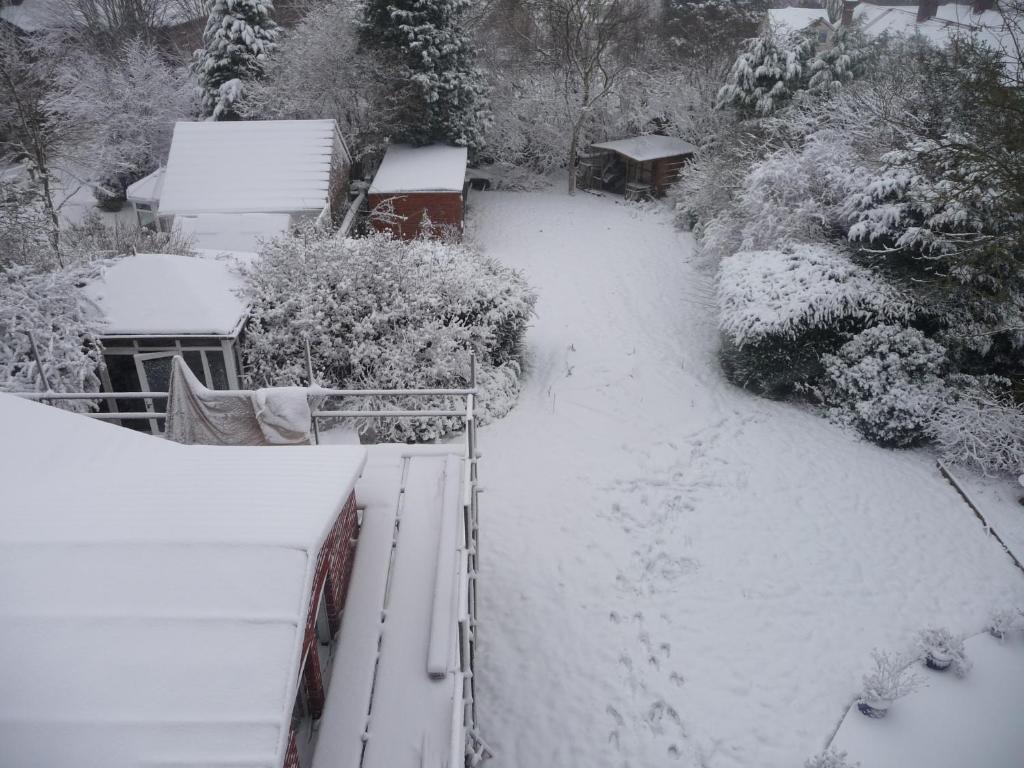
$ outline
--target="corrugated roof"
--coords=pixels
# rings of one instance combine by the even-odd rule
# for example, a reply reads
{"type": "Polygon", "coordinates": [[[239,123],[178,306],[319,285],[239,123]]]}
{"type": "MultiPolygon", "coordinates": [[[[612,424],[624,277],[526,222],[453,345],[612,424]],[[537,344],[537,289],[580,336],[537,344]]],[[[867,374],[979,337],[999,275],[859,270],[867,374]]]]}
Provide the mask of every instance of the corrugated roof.
{"type": "Polygon", "coordinates": [[[389,147],[368,191],[372,194],[382,194],[406,192],[461,192],[464,186],[468,154],[467,148],[441,145],[414,147],[396,144],[389,147]]]}
{"type": "Polygon", "coordinates": [[[104,318],[103,335],[135,336],[230,335],[237,331],[246,314],[246,303],[239,295],[244,283],[229,259],[215,259],[166,254],[140,254],[123,258],[104,268],[100,275],[83,288],[83,295],[98,307],[104,318]]]}
{"type": "Polygon", "coordinates": [[[639,162],[696,153],[697,147],[679,138],[657,135],[647,135],[593,144],[592,148],[612,151],[639,162]]]}
{"type": "Polygon", "coordinates": [[[331,170],[335,149],[341,142],[334,120],[179,122],[175,125],[160,204],[160,212],[166,214],[320,212],[327,204],[331,170]]]}
{"type": "Polygon", "coordinates": [[[0,763],[13,766],[133,768],[144,765],[264,767],[282,765],[299,668],[301,647],[316,556],[364,464],[365,450],[358,447],[239,448],[179,445],[8,395],[0,395],[1,486],[5,495],[0,520],[0,763]]]}

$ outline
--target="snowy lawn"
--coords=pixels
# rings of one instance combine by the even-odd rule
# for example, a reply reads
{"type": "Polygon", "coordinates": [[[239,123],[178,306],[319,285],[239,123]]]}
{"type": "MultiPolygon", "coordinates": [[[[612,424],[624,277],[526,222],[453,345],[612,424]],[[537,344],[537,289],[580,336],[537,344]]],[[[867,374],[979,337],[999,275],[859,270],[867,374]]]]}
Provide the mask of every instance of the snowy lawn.
{"type": "Polygon", "coordinates": [[[881,450],[797,407],[758,399],[726,384],[714,360],[717,338],[709,277],[693,259],[691,238],[673,231],[667,213],[581,193],[574,198],[554,192],[524,194],[488,192],[471,198],[470,231],[490,254],[523,271],[540,292],[537,322],[528,335],[528,377],[517,409],[481,432],[483,463],[480,699],[483,733],[497,753],[494,767],[691,765],[766,768],[798,765],[822,748],[860,687],[873,648],[906,651],[924,626],[945,626],[959,634],[982,630],[991,608],[1008,600],[1024,605],[1024,579],[937,472],[929,454],[881,450]]]}

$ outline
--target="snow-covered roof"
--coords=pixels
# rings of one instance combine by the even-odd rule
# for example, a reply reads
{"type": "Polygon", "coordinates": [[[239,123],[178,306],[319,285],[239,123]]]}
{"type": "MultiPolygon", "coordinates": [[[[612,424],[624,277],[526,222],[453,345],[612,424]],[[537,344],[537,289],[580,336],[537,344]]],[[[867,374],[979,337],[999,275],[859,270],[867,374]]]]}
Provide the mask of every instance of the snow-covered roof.
{"type": "Polygon", "coordinates": [[[150,174],[128,186],[126,192],[127,199],[133,202],[150,203],[159,202],[162,192],[166,168],[162,166],[150,174]]]}
{"type": "Polygon", "coordinates": [[[637,162],[644,162],[658,159],[696,153],[697,147],[679,138],[657,135],[641,136],[593,144],[592,148],[612,151],[625,156],[637,162]]]}
{"type": "Polygon", "coordinates": [[[829,22],[827,10],[821,9],[786,7],[788,8],[777,8],[768,10],[768,19],[773,28],[784,26],[796,31],[802,31],[816,22],[823,21],[828,27],[833,25],[829,22]]]}
{"type": "Polygon", "coordinates": [[[357,447],[235,448],[179,445],[7,395],[0,395],[2,504],[0,522],[0,763],[12,766],[132,768],[148,766],[263,768],[282,765],[294,700],[310,589],[318,552],[365,462],[365,450],[357,447]]]}
{"type": "Polygon", "coordinates": [[[244,284],[242,278],[235,273],[233,261],[165,254],[139,254],[120,259],[103,269],[100,275],[83,288],[84,296],[97,306],[105,320],[101,333],[108,336],[173,336],[198,335],[230,336],[237,332],[247,313],[246,304],[239,294],[244,284]]]}
{"type": "Polygon", "coordinates": [[[871,37],[884,34],[908,36],[919,34],[934,43],[944,45],[955,35],[975,30],[989,43],[998,46],[1005,32],[1005,23],[1001,14],[994,10],[975,13],[970,5],[953,3],[939,6],[935,16],[921,22],[917,22],[917,6],[885,6],[862,2],[854,9],[854,20],[859,21],[865,33],[871,37]]]}
{"type": "Polygon", "coordinates": [[[441,145],[418,147],[397,144],[389,147],[368,191],[372,194],[382,194],[406,192],[461,192],[464,186],[468,154],[467,148],[441,145]]]}
{"type": "Polygon", "coordinates": [[[289,121],[269,121],[179,122],[175,125],[160,204],[160,213],[168,214],[231,213],[280,213],[319,212],[327,205],[331,171],[337,152],[345,152],[334,120],[293,120],[289,121]]]}
{"type": "Polygon", "coordinates": [[[284,214],[252,213],[254,214],[204,214],[193,216],[176,216],[174,226],[185,236],[191,237],[195,247],[206,250],[253,252],[258,250],[260,241],[266,241],[286,233],[290,224],[290,215],[284,214]]]}

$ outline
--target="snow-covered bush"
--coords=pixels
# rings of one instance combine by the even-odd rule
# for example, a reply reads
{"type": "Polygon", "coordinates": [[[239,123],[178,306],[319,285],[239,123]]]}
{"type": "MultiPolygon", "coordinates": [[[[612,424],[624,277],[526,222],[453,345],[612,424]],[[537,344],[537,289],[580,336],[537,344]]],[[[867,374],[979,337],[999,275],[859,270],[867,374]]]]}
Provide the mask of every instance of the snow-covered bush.
{"type": "Polygon", "coordinates": [[[738,253],[722,261],[717,287],[721,329],[740,346],[769,337],[796,338],[811,328],[834,328],[847,321],[866,323],[878,320],[908,320],[915,309],[905,297],[876,274],[853,263],[847,253],[833,246],[818,244],[794,244],[778,250],[747,251],[738,253]]]}
{"type": "Polygon", "coordinates": [[[946,397],[946,387],[943,379],[948,367],[946,350],[916,329],[890,325],[879,325],[864,330],[842,346],[837,353],[823,356],[825,375],[823,386],[831,417],[838,422],[852,426],[870,440],[889,447],[907,447],[922,441],[934,413],[946,397]]]}
{"type": "Polygon", "coordinates": [[[719,322],[724,337],[720,356],[724,372],[732,383],[775,398],[813,389],[822,372],[821,355],[837,350],[848,335],[875,321],[903,321],[912,316],[915,307],[879,276],[853,263],[845,252],[829,245],[795,244],[780,250],[739,252],[721,261],[717,287],[719,322]]]}
{"type": "Polygon", "coordinates": [[[964,677],[972,665],[966,655],[963,639],[955,636],[946,629],[938,628],[930,628],[921,631],[918,638],[918,647],[922,660],[936,669],[952,669],[958,677],[964,677]]]}
{"type": "MultiPolygon", "coordinates": [[[[102,351],[97,336],[98,320],[81,301],[78,286],[84,276],[80,268],[41,273],[27,267],[15,266],[0,272],[0,389],[8,391],[44,391],[46,387],[33,354],[29,332],[34,339],[49,384],[56,391],[94,392],[100,389],[99,366],[102,361],[102,351]]],[[[88,410],[96,405],[89,401],[56,401],[60,407],[78,411],[88,410]]]]}
{"type": "Polygon", "coordinates": [[[873,669],[862,678],[862,690],[859,701],[868,706],[869,712],[881,713],[872,716],[882,716],[892,702],[914,691],[919,683],[918,678],[910,672],[909,666],[905,660],[896,654],[874,650],[872,651],[873,669]]]}
{"type": "Polygon", "coordinates": [[[1008,633],[1024,626],[1024,610],[1007,606],[995,610],[992,612],[987,629],[990,635],[1000,640],[1004,639],[1008,633]]]}
{"type": "Polygon", "coordinates": [[[931,416],[927,426],[928,433],[941,452],[945,460],[975,469],[986,475],[1005,473],[1019,474],[1024,472],[1024,406],[1014,402],[1007,386],[1000,387],[998,382],[978,382],[970,377],[956,377],[952,380],[958,384],[949,397],[931,416]]]}
{"type": "MultiPolygon", "coordinates": [[[[466,245],[424,240],[404,242],[379,234],[363,239],[337,239],[310,231],[268,244],[262,259],[247,270],[252,319],[243,352],[247,370],[254,386],[306,383],[304,341],[309,340],[315,372],[329,386],[355,388],[456,388],[468,385],[470,351],[477,353],[482,417],[502,416],[511,406],[518,388],[520,344],[536,298],[520,275],[466,245]]],[[[434,439],[462,426],[458,418],[437,418],[429,420],[361,422],[361,429],[373,427],[379,437],[397,441],[434,439]]],[[[346,403],[349,408],[432,406],[446,410],[452,405],[448,399],[387,399],[346,403]]]]}
{"type": "Polygon", "coordinates": [[[847,759],[847,753],[830,748],[805,761],[804,768],[857,768],[861,763],[850,763],[847,759]]]}

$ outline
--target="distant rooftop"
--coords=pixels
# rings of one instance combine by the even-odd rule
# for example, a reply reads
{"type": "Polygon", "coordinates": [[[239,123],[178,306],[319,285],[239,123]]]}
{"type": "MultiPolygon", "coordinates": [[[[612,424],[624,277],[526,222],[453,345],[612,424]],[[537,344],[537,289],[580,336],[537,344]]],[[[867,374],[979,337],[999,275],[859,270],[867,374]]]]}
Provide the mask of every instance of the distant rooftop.
{"type": "Polygon", "coordinates": [[[382,194],[406,192],[461,192],[465,182],[468,151],[465,147],[438,145],[419,147],[397,144],[389,147],[368,191],[372,194],[382,194]]]}
{"type": "Polygon", "coordinates": [[[593,144],[592,148],[612,151],[630,158],[635,161],[640,162],[695,153],[698,149],[694,145],[679,138],[657,135],[646,135],[593,144]]]}
{"type": "Polygon", "coordinates": [[[773,27],[785,26],[795,31],[802,31],[815,22],[820,20],[825,22],[829,27],[833,26],[828,20],[828,12],[823,9],[788,7],[786,8],[768,9],[768,17],[773,27]]]}

